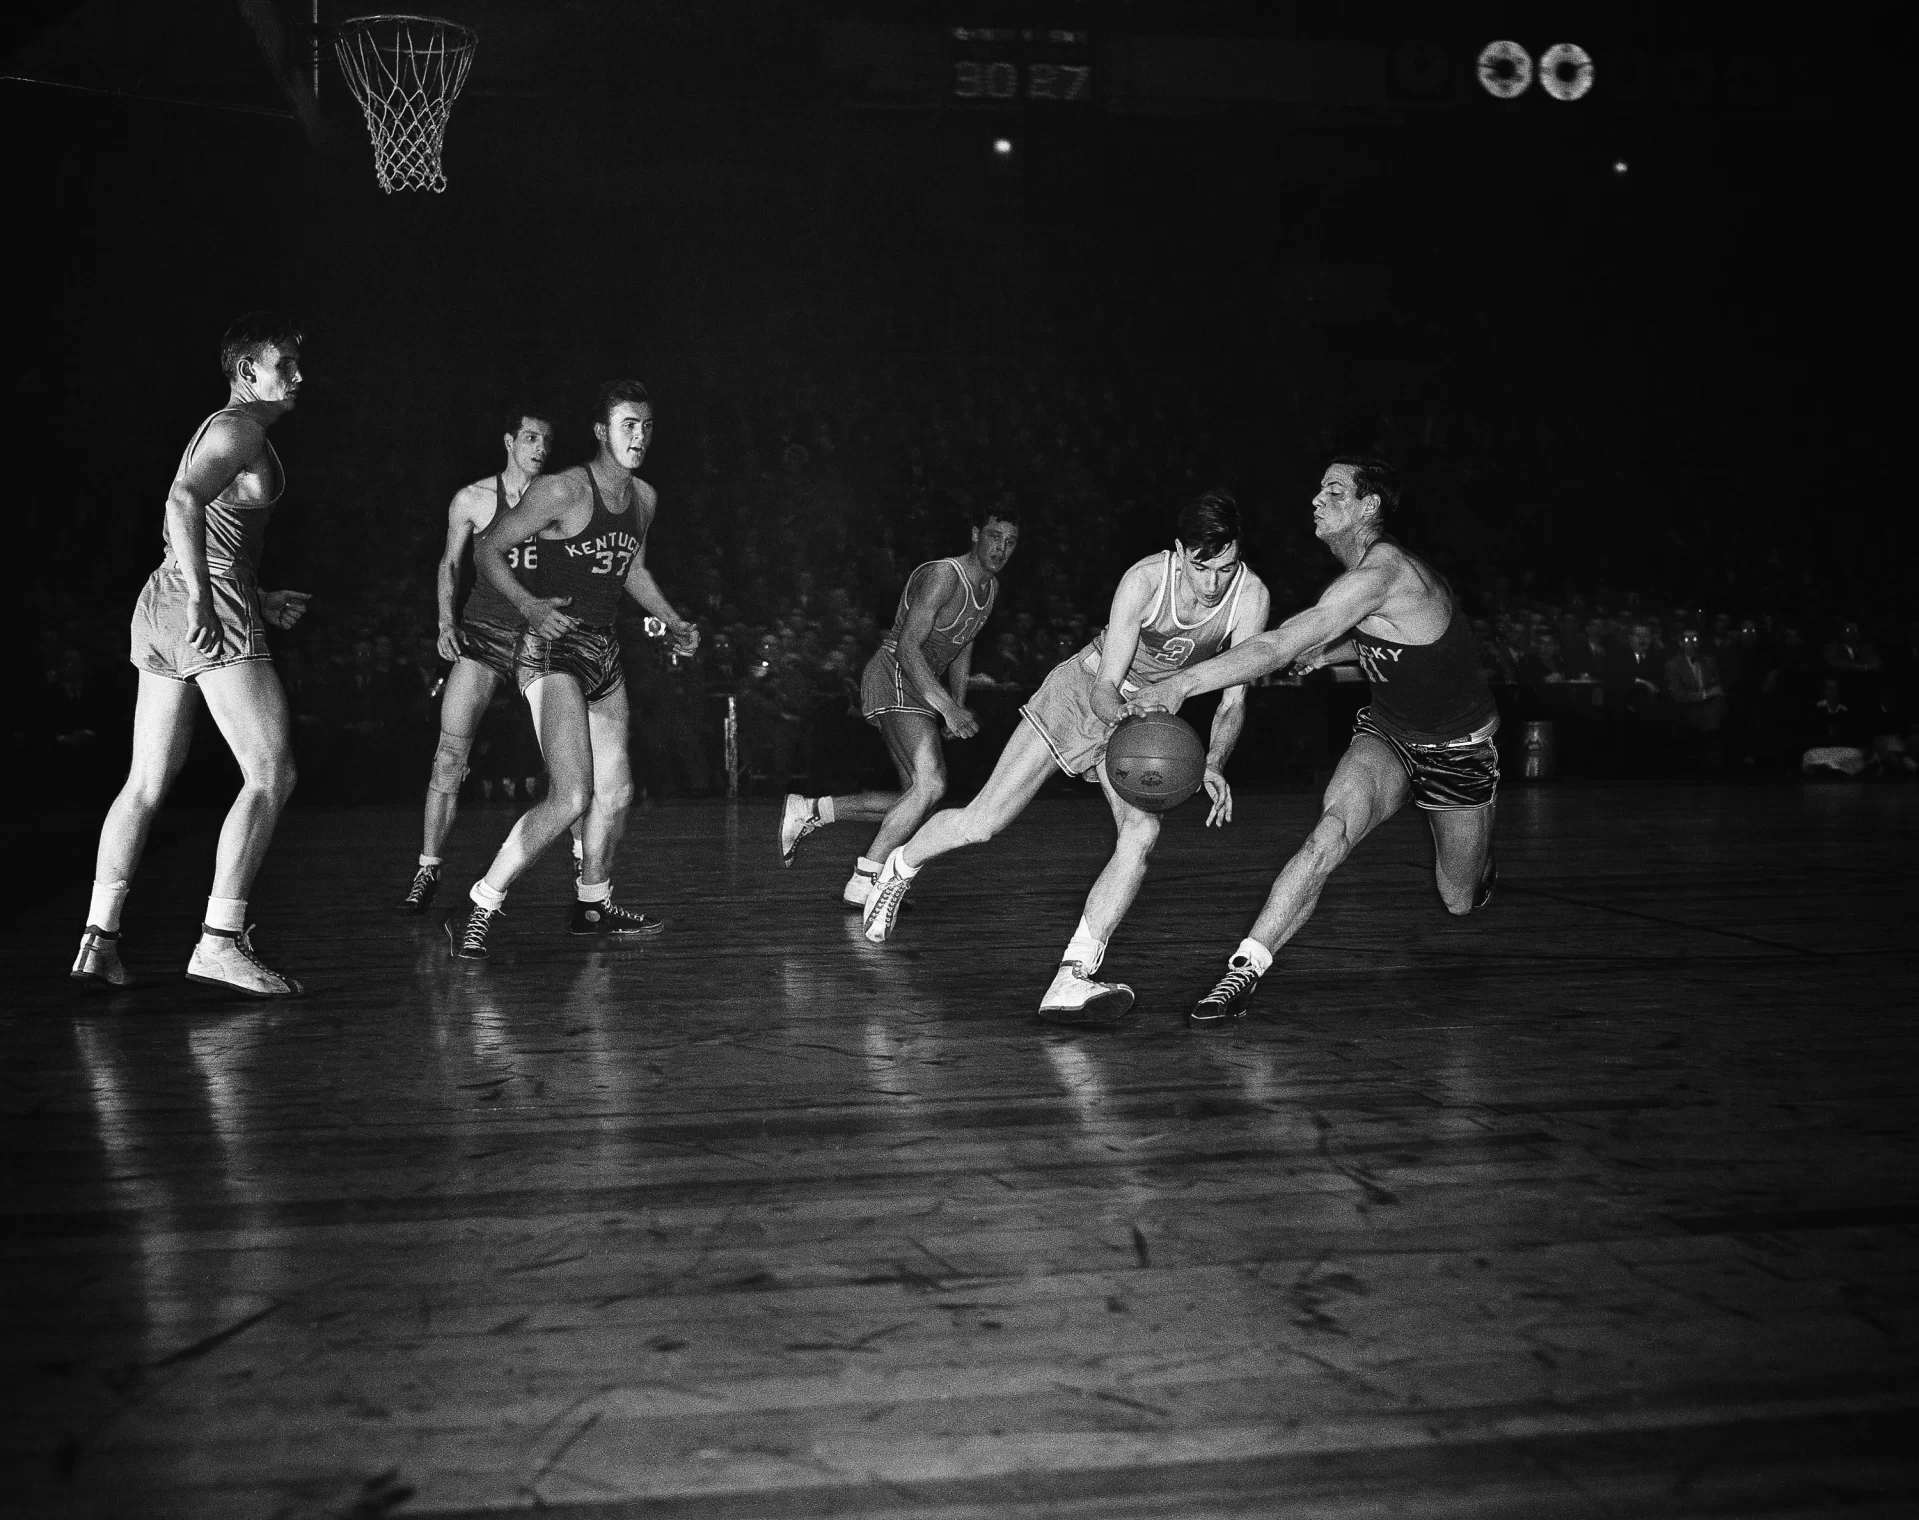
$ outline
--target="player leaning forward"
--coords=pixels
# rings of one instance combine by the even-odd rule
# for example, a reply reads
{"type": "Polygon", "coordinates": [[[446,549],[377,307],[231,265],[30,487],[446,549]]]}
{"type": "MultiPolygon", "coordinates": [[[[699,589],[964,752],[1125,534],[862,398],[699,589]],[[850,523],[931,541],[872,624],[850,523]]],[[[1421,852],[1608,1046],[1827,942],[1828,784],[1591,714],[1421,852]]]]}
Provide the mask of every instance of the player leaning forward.
{"type": "Polygon", "coordinates": [[[1214,659],[1192,665],[1140,696],[1138,707],[1173,710],[1197,692],[1234,687],[1290,665],[1305,669],[1357,660],[1370,682],[1371,703],[1357,715],[1354,736],[1327,789],[1318,823],[1281,871],[1248,937],[1229,960],[1227,973],[1190,1013],[1194,1023],[1214,1023],[1242,1016],[1275,951],[1304,927],[1329,876],[1363,838],[1411,800],[1427,814],[1436,847],[1436,883],[1447,910],[1461,917],[1489,903],[1497,876],[1492,849],[1498,765],[1494,741],[1499,716],[1479,665],[1467,617],[1444,578],[1383,533],[1383,521],[1400,500],[1396,471],[1376,458],[1344,456],[1328,465],[1313,504],[1315,532],[1345,567],[1314,606],[1214,659]]]}
{"type": "Polygon", "coordinates": [[[680,653],[697,649],[697,628],[678,616],[645,566],[644,545],[657,509],[657,493],[637,475],[653,436],[653,412],[645,389],[637,380],[602,384],[594,430],[600,446],[591,462],[533,481],[518,504],[499,517],[473,548],[478,574],[517,608],[526,625],[515,673],[530,707],[550,782],[547,796],[518,818],[487,872],[471,889],[472,910],[446,923],[455,957],[485,959],[489,931],[510,886],[575,819],[582,819],[582,864],[569,931],[583,935],[653,935],[664,927],[658,919],[612,903],[611,866],[633,794],[628,747],[629,708],[614,621],[623,591],[667,623],[680,653]],[[515,578],[507,560],[507,548],[538,536],[540,596],[533,596],[515,578]]]}
{"type": "Polygon", "coordinates": [[[88,919],[72,977],[121,987],[132,983],[117,954],[122,907],[154,817],[188,756],[197,709],[203,700],[241,770],[242,784],[219,835],[212,892],[187,977],[261,998],[298,994],[300,983],[265,966],[253,952],[246,915],[248,893],[295,780],[286,698],[266,645],[266,625],[290,629],[305,611],[306,593],[260,590],[256,575],[269,514],[285,490],[286,476],[266,430],[294,407],[300,380],[300,327],[284,316],[256,311],[238,319],[223,337],[220,362],[230,388],[227,405],[203,421],[185,450],[165,502],[164,558],[143,589],[132,619],[131,658],[139,672],[130,773],[103,823],[88,919]]]}
{"type": "Polygon", "coordinates": [[[859,857],[841,895],[845,904],[863,909],[887,853],[910,838],[946,791],[946,774],[940,735],[961,741],[978,734],[978,720],[965,706],[973,643],[994,609],[1000,575],[1018,544],[1018,518],[1008,506],[978,508],[967,554],[918,565],[902,592],[894,624],[865,668],[861,689],[863,717],[881,731],[901,782],[901,790],[809,798],[793,793],[786,797],[780,839],[783,864],[791,865],[800,840],[835,821],[872,821],[881,824],[864,856],[859,857]]]}
{"type": "MultiPolygon", "coordinates": [[[[865,935],[876,943],[889,937],[910,882],[934,856],[995,837],[1032,800],[1056,767],[1076,776],[1092,775],[1103,788],[1119,831],[1114,851],[1089,893],[1081,919],[1039,1009],[1040,1017],[1062,1023],[1108,1023],[1130,1011],[1135,997],[1129,987],[1094,980],[1109,941],[1138,893],[1160,826],[1160,818],[1125,801],[1110,784],[1103,765],[1107,740],[1130,700],[1183,668],[1263,630],[1270,602],[1265,586],[1240,558],[1238,508],[1229,492],[1208,490],[1180,511],[1174,550],[1144,558],[1126,571],[1114,594],[1107,626],[1088,646],[1055,667],[1032,698],[984,788],[965,808],[940,812],[888,856],[864,911],[865,935]]],[[[1226,691],[1213,720],[1203,782],[1212,802],[1207,824],[1220,826],[1232,819],[1231,793],[1221,771],[1243,727],[1245,690],[1238,685],[1226,691]]]]}

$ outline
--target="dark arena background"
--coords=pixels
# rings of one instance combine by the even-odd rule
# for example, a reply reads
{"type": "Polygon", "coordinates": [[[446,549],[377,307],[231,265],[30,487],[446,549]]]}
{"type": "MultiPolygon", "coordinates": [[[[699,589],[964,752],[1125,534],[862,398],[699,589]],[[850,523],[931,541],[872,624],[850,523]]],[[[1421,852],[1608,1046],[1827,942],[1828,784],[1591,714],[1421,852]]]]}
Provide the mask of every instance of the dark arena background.
{"type": "Polygon", "coordinates": [[[282,1520],[541,1513],[574,1517],[1527,1517],[1907,1515],[1915,1511],[1913,761],[1919,631],[1909,474],[1908,21],[1866,10],[1205,0],[865,5],[849,0],[432,0],[479,41],[444,139],[445,190],[383,190],[335,49],[341,0],[23,0],[0,23],[10,206],[6,384],[17,662],[6,730],[2,1262],[8,1514],[282,1520]],[[1228,766],[1235,817],[1208,829],[1205,797],[1167,814],[1145,885],[1104,960],[1138,1004],[1107,1029],[1034,1017],[1115,828],[1096,788],[1057,774],[1003,835],[926,870],[891,941],[871,944],[839,892],[873,825],[841,821],[781,863],[783,800],[898,785],[859,684],[915,565],[966,551],[972,513],[996,507],[1021,525],[966,693],[981,732],[946,746],[949,806],[979,792],[1045,673],[1100,630],[1125,567],[1171,546],[1182,503],[1226,486],[1277,622],[1312,604],[1341,567],[1313,533],[1321,470],[1341,452],[1385,455],[1404,477],[1393,533],[1449,579],[1499,709],[1498,892],[1469,917],[1442,907],[1424,815],[1408,806],[1359,845],[1234,1023],[1187,1022],[1319,810],[1369,688],[1355,666],[1262,679],[1228,766]],[[653,397],[651,572],[701,642],[680,659],[629,599],[619,617],[635,794],[615,890],[667,928],[632,944],[568,934],[574,883],[563,838],[520,879],[485,963],[450,958],[443,922],[547,783],[525,703],[503,686],[477,732],[433,910],[403,917],[439,725],[435,577],[453,492],[500,470],[507,418],[535,410],[557,425],[548,473],[589,460],[598,383],[632,375],[653,397]],[[256,945],[305,995],[257,1002],[183,979],[239,768],[205,714],[126,899],[124,990],[69,979],[105,812],[128,775],[136,681],[127,643],[182,446],[223,399],[221,332],[260,307],[304,325],[300,403],[272,432],[287,473],[259,580],[312,593],[304,620],[270,636],[300,778],[251,892],[256,945]]]}

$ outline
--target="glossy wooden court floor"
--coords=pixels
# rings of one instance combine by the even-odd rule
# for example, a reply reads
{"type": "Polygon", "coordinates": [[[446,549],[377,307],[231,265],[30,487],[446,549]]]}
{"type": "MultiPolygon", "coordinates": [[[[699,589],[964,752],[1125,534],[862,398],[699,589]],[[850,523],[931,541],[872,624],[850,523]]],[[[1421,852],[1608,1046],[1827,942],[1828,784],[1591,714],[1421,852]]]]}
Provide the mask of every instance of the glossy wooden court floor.
{"type": "MultiPolygon", "coordinates": [[[[212,836],[193,832],[154,852],[128,912],[128,961],[155,980],[134,994],[84,998],[63,979],[85,902],[77,886],[30,906],[4,934],[6,1513],[195,1517],[462,1516],[521,1509],[571,1517],[1911,1515],[1919,1505],[1912,866],[1919,787],[1508,789],[1500,822],[1504,887],[1487,914],[1455,923],[1436,902],[1422,820],[1404,815],[1362,848],[1237,1030],[1197,1034],[1182,1023],[1315,807],[1308,794],[1248,796],[1223,836],[1190,807],[1171,817],[1147,887],[1107,966],[1141,993],[1137,1021],[1114,1034],[1060,1032],[1032,1013],[1111,835],[1095,797],[1045,798],[1000,842],[929,868],[892,944],[867,947],[836,895],[864,830],[829,829],[780,870],[772,802],[636,813],[620,894],[670,917],[669,934],[645,949],[597,950],[563,932],[570,878],[556,855],[513,900],[491,965],[449,965],[437,922],[394,918],[417,823],[401,810],[289,814],[256,902],[264,953],[310,981],[298,1004],[238,1004],[178,979],[205,888],[212,836]]],[[[449,900],[485,861],[508,815],[468,813],[455,835],[449,900]]]]}

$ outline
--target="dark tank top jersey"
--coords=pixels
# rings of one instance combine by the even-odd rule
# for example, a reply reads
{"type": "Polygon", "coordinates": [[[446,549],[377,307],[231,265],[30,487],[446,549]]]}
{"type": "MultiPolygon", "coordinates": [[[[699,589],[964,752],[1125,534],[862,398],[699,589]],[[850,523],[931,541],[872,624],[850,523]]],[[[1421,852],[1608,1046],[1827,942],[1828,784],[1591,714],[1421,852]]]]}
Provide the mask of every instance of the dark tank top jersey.
{"type": "Polygon", "coordinates": [[[1497,708],[1480,667],[1469,624],[1454,597],[1452,613],[1443,635],[1431,645],[1405,645],[1354,630],[1353,644],[1370,685],[1372,715],[1380,725],[1407,742],[1431,744],[1451,742],[1471,735],[1497,717],[1497,708]]]}
{"type": "MultiPolygon", "coordinates": [[[[473,586],[464,608],[463,617],[517,627],[523,620],[518,609],[483,577],[476,574],[473,586]]],[[[508,566],[520,586],[533,596],[541,595],[538,573],[541,540],[536,537],[506,548],[505,553],[508,566]]],[[[496,510],[491,523],[476,538],[486,538],[509,509],[502,475],[496,475],[496,510]]]]}
{"type": "Polygon", "coordinates": [[[608,510],[589,467],[585,472],[593,500],[593,515],[581,532],[568,539],[545,539],[540,542],[539,595],[549,598],[571,598],[563,611],[591,628],[606,629],[614,623],[627,572],[643,546],[644,530],[636,534],[637,504],[619,515],[608,510]]]}

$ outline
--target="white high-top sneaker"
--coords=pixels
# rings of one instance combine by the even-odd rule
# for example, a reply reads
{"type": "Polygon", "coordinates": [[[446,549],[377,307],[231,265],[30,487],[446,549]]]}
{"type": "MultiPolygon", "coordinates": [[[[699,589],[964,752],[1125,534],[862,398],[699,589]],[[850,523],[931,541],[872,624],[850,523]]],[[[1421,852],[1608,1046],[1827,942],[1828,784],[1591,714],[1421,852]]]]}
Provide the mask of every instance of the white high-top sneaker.
{"type": "Polygon", "coordinates": [[[1106,1025],[1118,1022],[1132,1010],[1135,1000],[1133,990],[1126,985],[1092,980],[1079,961],[1063,961],[1041,1002],[1038,1012],[1040,1018],[1057,1024],[1106,1025]]]}
{"type": "Polygon", "coordinates": [[[304,990],[297,980],[272,970],[259,960],[250,942],[251,926],[241,931],[219,930],[202,923],[202,935],[193,952],[187,972],[187,980],[222,987],[256,998],[275,998],[297,996],[304,990]]]}
{"type": "Polygon", "coordinates": [[[824,826],[819,818],[816,803],[800,794],[787,794],[784,801],[780,834],[780,848],[783,867],[793,865],[799,843],[811,833],[824,826]]]}
{"type": "Polygon", "coordinates": [[[131,987],[136,981],[122,964],[118,951],[119,933],[110,933],[90,924],[85,928],[77,957],[70,973],[72,979],[119,988],[131,987]]]}
{"type": "Polygon", "coordinates": [[[869,873],[861,871],[856,868],[843,888],[842,899],[844,904],[850,907],[863,910],[876,884],[877,873],[869,873]]]}

